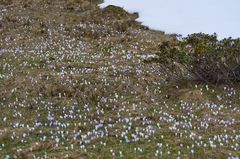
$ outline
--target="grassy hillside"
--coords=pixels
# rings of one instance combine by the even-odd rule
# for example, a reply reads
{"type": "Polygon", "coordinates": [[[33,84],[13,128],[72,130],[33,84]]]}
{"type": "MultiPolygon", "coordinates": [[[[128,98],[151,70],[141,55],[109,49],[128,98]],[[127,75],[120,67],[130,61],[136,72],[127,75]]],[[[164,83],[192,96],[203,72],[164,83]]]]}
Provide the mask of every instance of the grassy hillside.
{"type": "Polygon", "coordinates": [[[210,86],[199,83],[189,82],[176,83],[167,76],[156,63],[144,63],[146,59],[153,56],[163,41],[175,41],[175,36],[163,34],[165,32],[150,30],[134,20],[138,17],[137,13],[131,14],[118,7],[112,6],[102,9],[97,6],[102,0],[0,0],[0,144],[0,158],[132,158],[223,158],[240,156],[240,120],[239,91],[238,86],[210,86]]]}

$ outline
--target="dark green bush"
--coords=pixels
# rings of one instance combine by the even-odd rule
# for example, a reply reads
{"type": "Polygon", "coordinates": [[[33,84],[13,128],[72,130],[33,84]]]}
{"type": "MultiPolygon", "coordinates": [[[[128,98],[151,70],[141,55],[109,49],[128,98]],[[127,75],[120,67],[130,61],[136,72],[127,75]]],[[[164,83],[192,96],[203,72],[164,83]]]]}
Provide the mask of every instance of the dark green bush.
{"type": "Polygon", "coordinates": [[[221,40],[218,40],[216,34],[211,35],[200,33],[192,34],[187,37],[175,42],[165,42],[160,45],[159,48],[160,51],[156,54],[158,58],[154,58],[149,61],[154,62],[158,62],[162,67],[165,72],[172,77],[176,79],[187,78],[193,80],[205,81],[204,82],[217,84],[222,83],[228,83],[238,81],[240,80],[240,39],[235,39],[229,38],[221,40]]]}
{"type": "Polygon", "coordinates": [[[129,27],[127,23],[115,23],[116,30],[120,32],[122,32],[122,33],[127,31],[129,27]]]}

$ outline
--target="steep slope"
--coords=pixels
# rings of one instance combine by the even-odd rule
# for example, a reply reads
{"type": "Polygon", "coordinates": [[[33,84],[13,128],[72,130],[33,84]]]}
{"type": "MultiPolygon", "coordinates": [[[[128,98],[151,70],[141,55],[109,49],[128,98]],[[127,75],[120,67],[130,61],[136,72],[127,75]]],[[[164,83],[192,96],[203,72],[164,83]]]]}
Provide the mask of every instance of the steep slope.
{"type": "Polygon", "coordinates": [[[150,30],[134,20],[138,17],[137,13],[131,14],[116,6],[109,6],[103,9],[98,8],[99,0],[0,0],[0,110],[0,158],[139,158],[199,158],[235,156],[239,155],[239,107],[236,103],[239,99],[239,92],[229,88],[220,88],[220,92],[201,85],[191,86],[182,85],[181,87],[169,82],[157,64],[147,64],[142,61],[154,53],[163,41],[175,40],[174,35],[166,35],[162,32],[150,30]],[[223,105],[220,101],[226,101],[223,105]],[[224,135],[228,135],[226,141],[224,135]]]}

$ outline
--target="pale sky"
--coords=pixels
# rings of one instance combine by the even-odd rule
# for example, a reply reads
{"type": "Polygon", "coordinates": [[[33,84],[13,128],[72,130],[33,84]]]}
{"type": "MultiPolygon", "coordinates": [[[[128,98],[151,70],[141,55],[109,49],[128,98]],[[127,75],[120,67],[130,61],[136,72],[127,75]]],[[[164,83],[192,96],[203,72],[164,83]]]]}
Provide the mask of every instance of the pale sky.
{"type": "Polygon", "coordinates": [[[202,32],[211,34],[215,32],[218,34],[220,39],[231,36],[235,38],[240,37],[240,0],[105,0],[105,3],[100,6],[104,7],[111,4],[123,7],[127,10],[131,12],[139,12],[140,16],[141,17],[137,20],[142,22],[145,25],[150,27],[150,28],[164,31],[167,33],[177,33],[181,34],[185,36],[188,34],[199,32],[202,32]]]}

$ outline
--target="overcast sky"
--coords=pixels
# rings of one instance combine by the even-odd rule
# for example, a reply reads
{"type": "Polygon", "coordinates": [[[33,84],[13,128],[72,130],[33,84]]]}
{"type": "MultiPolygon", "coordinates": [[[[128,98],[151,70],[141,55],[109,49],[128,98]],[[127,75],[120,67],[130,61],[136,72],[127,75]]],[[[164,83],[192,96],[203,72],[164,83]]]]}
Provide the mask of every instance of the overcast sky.
{"type": "Polygon", "coordinates": [[[209,34],[216,32],[219,36],[219,38],[229,37],[230,36],[235,37],[240,37],[240,0],[105,0],[105,4],[101,5],[103,7],[111,4],[120,6],[126,9],[131,12],[139,12],[140,16],[139,21],[153,29],[156,29],[164,31],[167,33],[177,33],[185,35],[198,32],[211,33],[209,34]]]}

